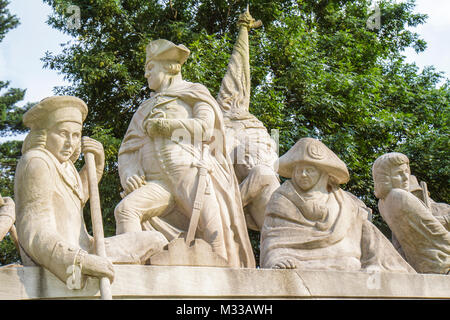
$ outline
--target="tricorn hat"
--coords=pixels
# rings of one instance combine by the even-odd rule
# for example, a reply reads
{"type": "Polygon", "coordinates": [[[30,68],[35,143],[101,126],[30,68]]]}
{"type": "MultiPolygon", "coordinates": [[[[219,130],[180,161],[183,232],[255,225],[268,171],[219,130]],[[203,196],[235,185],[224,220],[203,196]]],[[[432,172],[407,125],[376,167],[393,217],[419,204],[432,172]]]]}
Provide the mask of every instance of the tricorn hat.
{"type": "Polygon", "coordinates": [[[146,66],[149,61],[154,60],[174,61],[180,63],[182,66],[187,59],[190,53],[190,50],[182,44],[176,45],[170,41],[162,39],[158,39],[150,42],[146,48],[146,66]]]}
{"type": "Polygon", "coordinates": [[[338,158],[336,154],[320,141],[312,138],[302,138],[285,154],[279,158],[277,165],[278,165],[278,172],[282,177],[291,178],[294,167],[297,163],[304,162],[313,165],[326,172],[331,176],[333,176],[338,184],[342,184],[348,182],[349,178],[349,173],[344,162],[338,158]]]}
{"type": "Polygon", "coordinates": [[[76,122],[82,124],[86,118],[88,111],[88,107],[84,101],[74,96],[53,96],[44,99],[34,106],[23,115],[23,122],[25,126],[31,129],[40,129],[47,128],[52,123],[63,122],[67,121],[76,122]]]}

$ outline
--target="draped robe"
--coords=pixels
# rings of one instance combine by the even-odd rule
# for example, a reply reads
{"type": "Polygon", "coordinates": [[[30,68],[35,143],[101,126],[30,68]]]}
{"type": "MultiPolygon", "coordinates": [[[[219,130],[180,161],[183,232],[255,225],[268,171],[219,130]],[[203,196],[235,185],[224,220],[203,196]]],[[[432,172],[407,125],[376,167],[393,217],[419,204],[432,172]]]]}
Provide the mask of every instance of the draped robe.
{"type": "Polygon", "coordinates": [[[261,267],[272,268],[279,262],[291,259],[299,269],[358,271],[362,269],[372,269],[414,273],[413,269],[403,260],[388,240],[368,219],[368,210],[362,202],[354,196],[340,189],[335,190],[328,194],[328,201],[324,202],[316,201],[310,202],[302,197],[296,189],[292,181],[288,180],[273,194],[266,211],[266,217],[261,236],[261,267]],[[308,219],[302,211],[307,205],[323,211],[324,215],[315,219],[308,219]],[[330,212],[330,203],[335,203],[335,212],[330,212]]]}

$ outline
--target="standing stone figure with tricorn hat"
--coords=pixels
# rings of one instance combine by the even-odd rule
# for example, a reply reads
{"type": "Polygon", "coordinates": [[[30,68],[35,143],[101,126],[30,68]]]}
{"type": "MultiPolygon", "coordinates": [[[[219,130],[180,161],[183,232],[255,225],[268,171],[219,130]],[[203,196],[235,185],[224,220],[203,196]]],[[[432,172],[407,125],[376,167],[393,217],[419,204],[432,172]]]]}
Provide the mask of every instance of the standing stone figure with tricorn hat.
{"type": "MultiPolygon", "coordinates": [[[[194,238],[206,242],[212,252],[222,259],[225,265],[235,267],[251,267],[255,265],[253,254],[246,228],[239,189],[230,159],[225,150],[223,119],[219,106],[206,87],[200,84],[183,81],[181,74],[181,67],[191,53],[184,45],[176,45],[169,41],[161,39],[150,42],[146,49],[145,75],[149,88],[153,91],[150,98],[142,103],[134,115],[119,150],[119,172],[123,189],[123,199],[115,208],[116,230],[118,234],[134,232],[144,229],[156,230],[162,233],[170,241],[185,239],[188,248],[194,238]]],[[[204,262],[193,259],[181,263],[200,265],[204,262]]],[[[161,263],[152,258],[151,264],[161,263]]],[[[178,263],[167,261],[162,263],[176,264],[178,263]]]]}
{"type": "Polygon", "coordinates": [[[261,266],[267,268],[290,268],[352,271],[367,270],[373,271],[414,272],[412,268],[403,260],[388,240],[368,219],[369,209],[353,195],[340,189],[339,185],[348,182],[349,174],[346,165],[328,148],[318,140],[310,138],[302,138],[288,152],[279,159],[279,175],[290,179],[283,183],[279,189],[274,192],[266,210],[266,216],[261,237],[261,266]]]}
{"type": "Polygon", "coordinates": [[[87,231],[83,216],[83,208],[89,198],[87,165],[78,172],[74,165],[81,153],[93,153],[95,161],[97,181],[100,181],[104,166],[104,152],[101,143],[88,137],[82,137],[82,126],[88,112],[87,106],[81,99],[70,96],[54,96],[42,100],[23,115],[24,125],[31,129],[23,144],[22,156],[18,163],[15,178],[16,224],[21,250],[22,264],[27,265],[39,265],[49,270],[72,289],[80,288],[79,284],[85,281],[85,276],[90,276],[113,279],[114,272],[112,263],[126,263],[141,264],[146,262],[151,254],[159,251],[167,242],[159,233],[150,231],[121,236],[116,236],[104,239],[107,258],[96,255],[94,239],[87,231]],[[79,270],[78,279],[74,279],[75,270],[79,270]]]}
{"type": "Polygon", "coordinates": [[[427,191],[418,186],[416,178],[411,175],[408,157],[402,153],[392,152],[380,156],[373,164],[372,172],[374,183],[375,195],[379,200],[378,205],[381,215],[388,225],[399,244],[406,259],[417,272],[424,273],[431,273],[448,274],[450,270],[450,206],[443,203],[437,203],[428,197],[427,191]],[[425,191],[422,196],[416,193],[418,189],[425,191]]]}

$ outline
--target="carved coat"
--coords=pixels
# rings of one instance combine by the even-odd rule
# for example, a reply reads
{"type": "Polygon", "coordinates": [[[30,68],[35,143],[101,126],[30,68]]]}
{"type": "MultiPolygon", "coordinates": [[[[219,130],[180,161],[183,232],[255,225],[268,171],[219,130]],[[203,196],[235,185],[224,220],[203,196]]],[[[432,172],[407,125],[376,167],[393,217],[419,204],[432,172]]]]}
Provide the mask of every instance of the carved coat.
{"type": "MultiPolygon", "coordinates": [[[[139,107],[132,119],[119,151],[119,171],[123,187],[127,178],[133,174],[145,176],[146,180],[161,180],[168,185],[177,202],[177,209],[172,212],[174,216],[177,210],[183,211],[183,216],[189,216],[194,200],[192,196],[195,192],[197,185],[194,180],[187,181],[184,177],[185,172],[191,170],[200,161],[201,155],[202,142],[209,142],[214,136],[211,152],[206,161],[212,170],[208,176],[208,185],[213,188],[220,208],[219,215],[223,222],[226,247],[236,252],[229,252],[229,257],[239,257],[239,261],[235,261],[230,264],[237,267],[254,267],[255,265],[251,244],[248,236],[239,188],[229,156],[227,156],[223,119],[219,106],[206,87],[200,84],[183,81],[179,84],[172,86],[165,92],[154,95],[139,107]],[[196,144],[191,143],[191,139],[175,143],[171,138],[149,137],[143,126],[145,119],[159,113],[154,110],[163,104],[176,104],[188,105],[191,110],[187,110],[187,119],[176,119],[182,128],[196,139],[196,144]],[[200,128],[200,134],[198,137],[194,131],[200,128]]],[[[186,224],[174,226],[171,222],[171,214],[164,217],[154,217],[150,219],[151,228],[162,232],[170,240],[177,237],[176,231],[187,232],[186,224]],[[175,230],[170,236],[166,230],[175,230]]]]}
{"type": "Polygon", "coordinates": [[[82,210],[84,203],[81,180],[79,175],[71,161],[67,161],[64,166],[48,151],[42,148],[30,150],[23,155],[17,166],[15,179],[16,219],[17,230],[21,247],[33,261],[49,270],[65,282],[67,277],[66,272],[68,266],[72,265],[79,248],[89,252],[92,244],[92,238],[88,233],[84,223],[82,210]]]}
{"type": "MultiPolygon", "coordinates": [[[[24,265],[33,265],[37,264],[49,270],[65,283],[69,275],[66,272],[68,267],[72,265],[80,248],[89,253],[94,253],[94,241],[87,231],[83,216],[83,207],[87,200],[83,196],[82,182],[78,172],[70,160],[62,164],[47,150],[40,147],[27,151],[21,158],[17,166],[15,180],[16,217],[16,224],[21,250],[22,261],[24,265]]],[[[167,242],[159,233],[152,231],[123,235],[105,238],[106,253],[109,259],[115,263],[143,264],[151,254],[159,251],[167,242]]]]}

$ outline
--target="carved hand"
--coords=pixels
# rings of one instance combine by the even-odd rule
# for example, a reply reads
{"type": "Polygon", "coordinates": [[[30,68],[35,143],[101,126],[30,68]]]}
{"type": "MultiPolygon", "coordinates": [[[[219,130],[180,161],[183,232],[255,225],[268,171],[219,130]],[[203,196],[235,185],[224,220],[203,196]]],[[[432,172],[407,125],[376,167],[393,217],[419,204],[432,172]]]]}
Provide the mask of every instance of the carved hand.
{"type": "Polygon", "coordinates": [[[170,120],[164,119],[158,118],[160,119],[149,119],[145,120],[144,125],[144,127],[148,135],[152,137],[158,136],[169,137],[171,133],[170,120]]]}
{"type": "Polygon", "coordinates": [[[82,151],[84,154],[89,153],[93,153],[95,157],[95,160],[97,169],[101,168],[103,170],[105,158],[104,153],[103,145],[99,142],[93,139],[86,136],[81,138],[83,139],[81,141],[82,145],[82,151]]]}
{"type": "Polygon", "coordinates": [[[146,184],[146,182],[143,177],[141,177],[135,174],[135,175],[128,177],[126,181],[126,185],[124,189],[127,195],[128,194],[138,189],[142,186],[146,184]]]}
{"type": "Polygon", "coordinates": [[[110,281],[112,283],[114,279],[114,271],[112,263],[106,258],[91,254],[88,254],[83,256],[82,263],[82,273],[87,275],[100,278],[107,277],[110,281]]]}
{"type": "Polygon", "coordinates": [[[278,262],[272,267],[275,269],[296,269],[297,267],[295,263],[292,259],[287,259],[278,262]]]}

